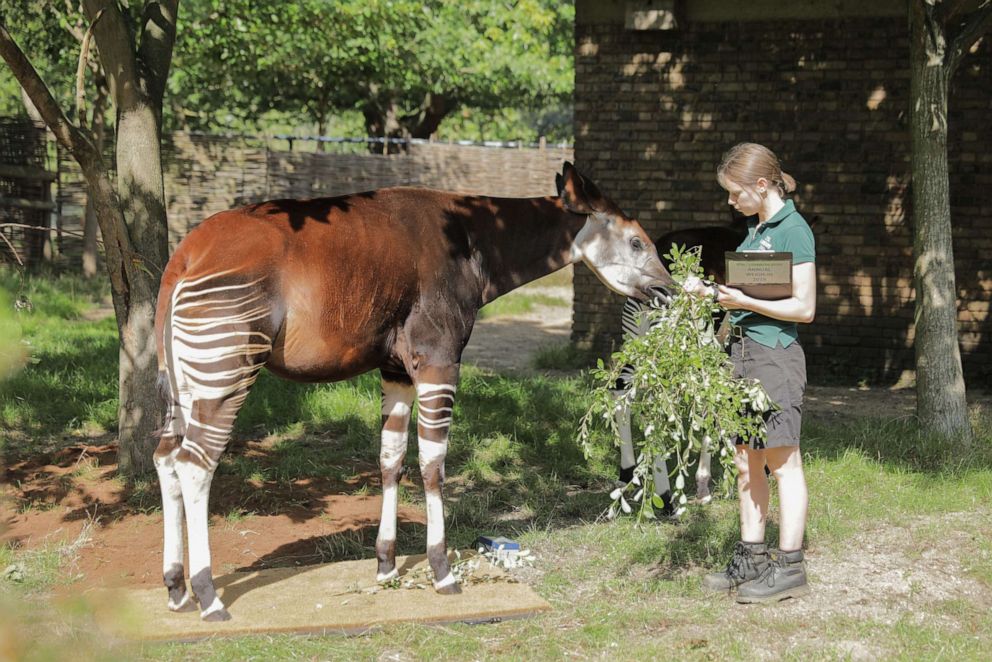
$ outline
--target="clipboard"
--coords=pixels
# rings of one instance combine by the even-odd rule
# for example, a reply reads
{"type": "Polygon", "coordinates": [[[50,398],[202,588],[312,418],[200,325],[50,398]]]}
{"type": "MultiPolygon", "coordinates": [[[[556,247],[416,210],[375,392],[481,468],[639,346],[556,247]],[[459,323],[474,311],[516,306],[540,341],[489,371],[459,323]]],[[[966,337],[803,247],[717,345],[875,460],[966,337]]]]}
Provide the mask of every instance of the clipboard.
{"type": "Polygon", "coordinates": [[[741,290],[744,294],[758,299],[775,300],[792,297],[792,252],[756,251],[725,251],[726,281],[727,285],[741,290]]]}

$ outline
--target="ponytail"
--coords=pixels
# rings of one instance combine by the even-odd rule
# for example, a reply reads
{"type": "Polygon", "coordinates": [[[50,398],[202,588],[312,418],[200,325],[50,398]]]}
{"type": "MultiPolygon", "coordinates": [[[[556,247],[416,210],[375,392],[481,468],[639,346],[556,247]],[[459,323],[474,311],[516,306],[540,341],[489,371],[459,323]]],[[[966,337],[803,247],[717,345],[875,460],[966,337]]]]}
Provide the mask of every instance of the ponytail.
{"type": "Polygon", "coordinates": [[[729,180],[733,181],[742,186],[753,187],[759,178],[764,178],[776,186],[782,196],[792,192],[796,189],[796,182],[793,177],[782,171],[778,157],[768,148],[756,143],[739,143],[726,152],[717,171],[718,180],[722,182],[729,180]]]}

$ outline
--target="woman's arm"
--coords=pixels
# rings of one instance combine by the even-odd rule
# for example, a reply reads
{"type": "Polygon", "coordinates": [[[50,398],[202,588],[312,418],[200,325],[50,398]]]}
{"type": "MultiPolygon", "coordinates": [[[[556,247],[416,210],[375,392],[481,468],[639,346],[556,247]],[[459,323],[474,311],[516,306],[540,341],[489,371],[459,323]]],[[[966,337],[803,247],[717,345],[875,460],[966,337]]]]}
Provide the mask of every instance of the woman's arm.
{"type": "Polygon", "coordinates": [[[752,311],[779,320],[803,323],[812,322],[815,316],[816,304],[816,281],[815,262],[806,262],[792,266],[793,296],[785,299],[777,300],[763,300],[750,297],[744,294],[738,289],[720,285],[717,302],[727,310],[740,309],[752,311]]]}

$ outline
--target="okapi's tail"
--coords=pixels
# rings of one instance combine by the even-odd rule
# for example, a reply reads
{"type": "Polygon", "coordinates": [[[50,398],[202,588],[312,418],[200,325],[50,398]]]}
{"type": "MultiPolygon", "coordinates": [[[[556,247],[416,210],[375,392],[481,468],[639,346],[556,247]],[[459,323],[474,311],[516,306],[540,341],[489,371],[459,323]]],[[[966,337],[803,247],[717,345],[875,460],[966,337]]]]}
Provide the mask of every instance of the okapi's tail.
{"type": "Polygon", "coordinates": [[[175,261],[170,261],[163,275],[158,295],[154,328],[158,368],[157,387],[165,405],[165,422],[159,433],[160,437],[167,433],[181,437],[185,435],[185,421],[181,413],[178,390],[174,369],[172,316],[173,294],[182,276],[183,267],[177,265],[175,261]]]}

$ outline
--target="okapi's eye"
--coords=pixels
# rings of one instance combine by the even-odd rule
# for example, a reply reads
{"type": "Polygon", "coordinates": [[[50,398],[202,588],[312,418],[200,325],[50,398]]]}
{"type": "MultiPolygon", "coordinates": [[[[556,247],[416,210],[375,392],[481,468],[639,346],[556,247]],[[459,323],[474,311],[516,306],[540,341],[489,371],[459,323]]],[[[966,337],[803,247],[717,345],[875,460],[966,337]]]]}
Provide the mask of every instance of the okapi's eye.
{"type": "Polygon", "coordinates": [[[630,241],[631,247],[635,252],[644,250],[645,246],[641,239],[637,237],[633,237],[630,241]]]}

